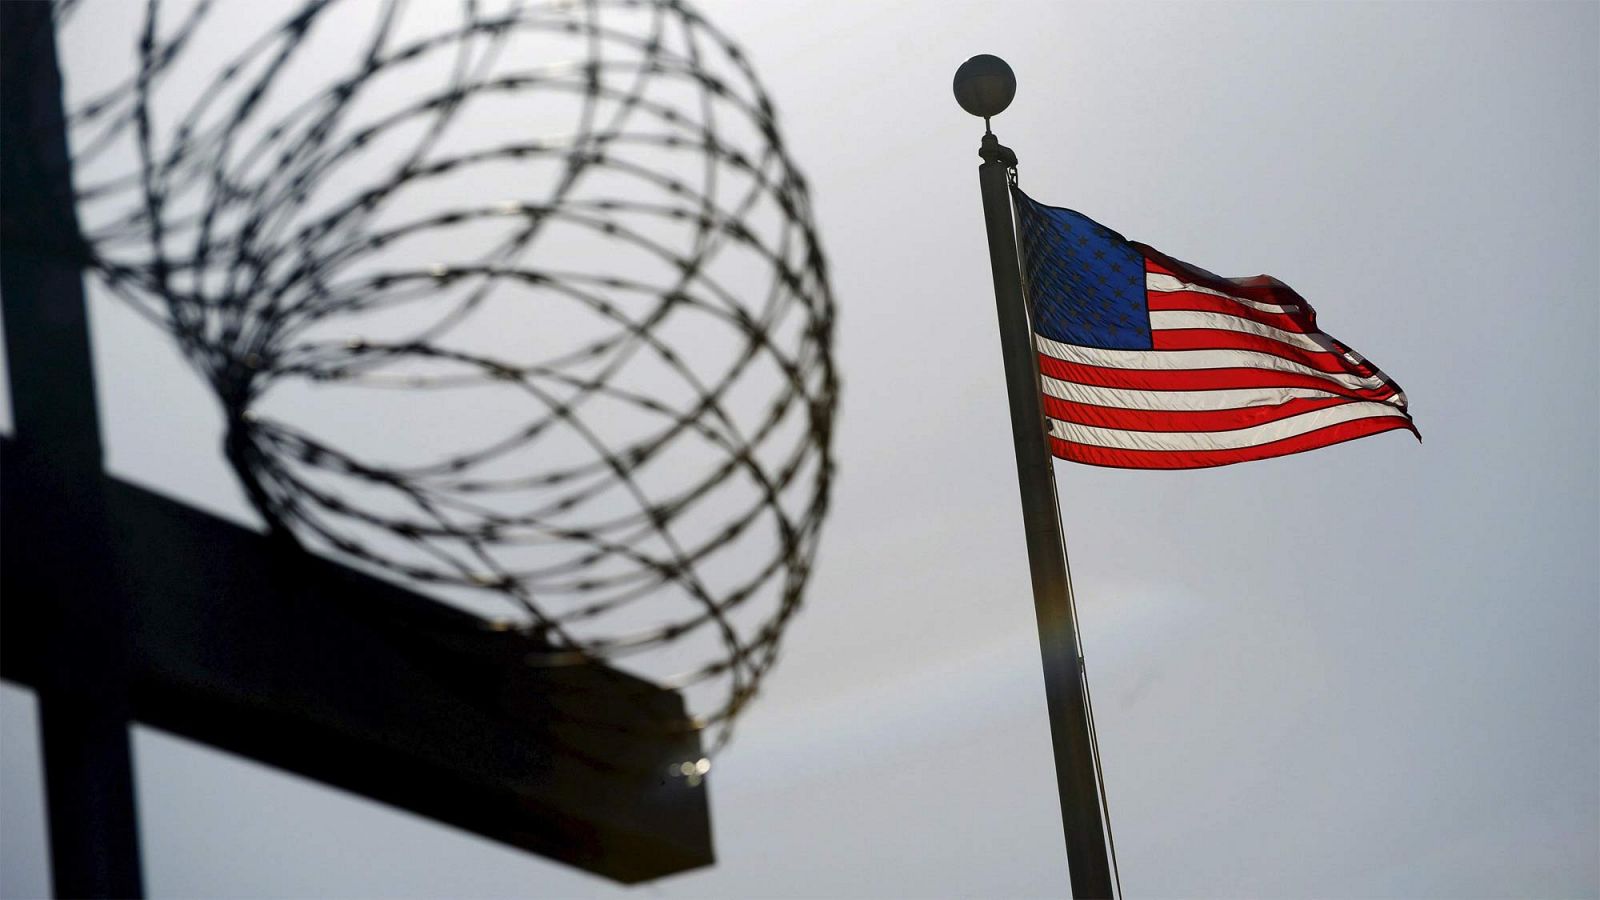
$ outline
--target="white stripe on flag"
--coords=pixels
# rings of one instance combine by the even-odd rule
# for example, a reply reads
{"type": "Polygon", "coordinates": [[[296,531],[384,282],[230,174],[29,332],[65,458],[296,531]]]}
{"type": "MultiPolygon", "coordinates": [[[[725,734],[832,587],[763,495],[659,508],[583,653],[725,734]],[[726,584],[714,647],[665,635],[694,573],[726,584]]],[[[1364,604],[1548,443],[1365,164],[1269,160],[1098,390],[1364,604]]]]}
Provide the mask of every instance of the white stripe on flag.
{"type": "Polygon", "coordinates": [[[1177,391],[1150,391],[1092,386],[1065,381],[1041,374],[1043,393],[1063,400],[1102,407],[1141,410],[1208,411],[1279,405],[1294,399],[1313,399],[1343,396],[1332,392],[1310,388],[1274,388],[1177,391]]]}
{"type": "Polygon", "coordinates": [[[1165,293],[1182,291],[1200,293],[1231,300],[1261,311],[1275,313],[1289,313],[1298,312],[1301,308],[1299,304],[1277,305],[1251,300],[1239,297],[1197,284],[1182,281],[1174,276],[1161,273],[1147,273],[1146,285],[1149,291],[1165,293]]]}
{"type": "Polygon", "coordinates": [[[1406,417],[1403,412],[1385,403],[1365,401],[1354,401],[1344,405],[1312,411],[1285,419],[1236,430],[1209,432],[1151,432],[1101,428],[1050,419],[1050,434],[1060,440],[1115,449],[1161,451],[1199,451],[1247,448],[1293,437],[1333,425],[1374,417],[1406,417]]]}
{"type": "MultiPolygon", "coordinates": [[[[1313,352],[1340,353],[1331,340],[1319,333],[1307,334],[1292,332],[1223,313],[1195,311],[1169,311],[1155,310],[1150,312],[1151,328],[1156,330],[1197,329],[1225,330],[1263,337],[1313,352]]],[[[1351,359],[1352,364],[1359,364],[1359,359],[1351,359]]]]}
{"type": "Polygon", "coordinates": [[[1139,370],[1155,369],[1174,371],[1232,368],[1260,369],[1311,376],[1355,390],[1365,389],[1380,390],[1388,385],[1378,376],[1364,377],[1346,373],[1329,373],[1264,352],[1237,350],[1118,350],[1084,347],[1063,343],[1035,334],[1036,346],[1040,352],[1066,362],[1108,368],[1139,370]]]}

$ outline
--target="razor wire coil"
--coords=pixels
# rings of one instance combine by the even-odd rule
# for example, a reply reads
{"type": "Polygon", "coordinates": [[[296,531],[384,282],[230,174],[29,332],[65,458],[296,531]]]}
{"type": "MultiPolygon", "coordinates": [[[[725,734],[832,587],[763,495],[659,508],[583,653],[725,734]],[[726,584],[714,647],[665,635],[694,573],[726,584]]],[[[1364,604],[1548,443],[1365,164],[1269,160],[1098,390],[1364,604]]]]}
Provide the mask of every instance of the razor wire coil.
{"type": "MultiPolygon", "coordinates": [[[[774,662],[783,628],[800,604],[828,504],[837,380],[831,357],[834,308],[806,185],[781,139],[773,107],[742,50],[693,10],[672,0],[407,4],[398,0],[309,0],[256,33],[224,21],[229,3],[149,0],[133,42],[131,75],[78,101],[69,115],[89,266],[102,286],[169,333],[222,404],[228,456],[252,504],[276,535],[473,605],[499,604],[495,627],[524,629],[545,641],[542,665],[621,659],[674,646],[693,658],[669,683],[686,688],[715,750],[774,662]],[[493,410],[472,428],[417,429],[430,458],[398,461],[395,445],[322,433],[362,414],[307,416],[330,391],[356,401],[394,391],[419,407],[430,396],[469,397],[449,410],[493,410]]],[[[57,0],[57,21],[71,29],[94,14],[94,4],[57,0]]],[[[393,420],[370,413],[367,431],[393,420]]]]}

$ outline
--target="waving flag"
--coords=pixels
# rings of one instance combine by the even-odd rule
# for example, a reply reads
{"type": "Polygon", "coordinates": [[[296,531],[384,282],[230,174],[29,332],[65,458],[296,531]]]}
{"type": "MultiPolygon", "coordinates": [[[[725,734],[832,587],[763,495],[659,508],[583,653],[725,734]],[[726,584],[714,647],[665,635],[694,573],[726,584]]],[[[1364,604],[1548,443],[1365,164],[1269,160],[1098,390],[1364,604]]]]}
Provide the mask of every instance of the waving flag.
{"type": "Polygon", "coordinates": [[[1127,239],[1075,211],[1044,206],[1015,189],[1023,260],[1052,453],[1063,459],[1110,467],[1175,469],[1210,467],[1295,453],[1395,429],[1415,431],[1400,387],[1352,349],[1318,330],[1314,310],[1293,290],[1273,277],[1226,279],[1127,239]]]}

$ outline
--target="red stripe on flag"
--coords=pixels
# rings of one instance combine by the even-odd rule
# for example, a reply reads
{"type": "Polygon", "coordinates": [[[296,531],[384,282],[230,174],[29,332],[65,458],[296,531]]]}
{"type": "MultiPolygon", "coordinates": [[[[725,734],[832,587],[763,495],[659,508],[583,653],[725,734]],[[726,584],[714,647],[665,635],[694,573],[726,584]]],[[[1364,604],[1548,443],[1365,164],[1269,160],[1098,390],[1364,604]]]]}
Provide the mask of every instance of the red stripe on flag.
{"type": "Polygon", "coordinates": [[[1175,271],[1176,267],[1165,265],[1159,261],[1151,258],[1147,256],[1145,262],[1147,272],[1178,277],[1178,273],[1175,271]]]}
{"type": "MultiPolygon", "coordinates": [[[[1139,242],[1128,242],[1146,257],[1146,272],[1170,275],[1184,282],[1196,284],[1243,298],[1276,305],[1305,304],[1304,299],[1288,285],[1270,276],[1262,275],[1238,279],[1221,277],[1182,262],[1139,242]]],[[[1308,314],[1314,317],[1307,306],[1308,314]]]]}
{"type": "Polygon", "coordinates": [[[1417,432],[1408,420],[1389,415],[1342,423],[1282,440],[1250,447],[1204,451],[1155,451],[1116,449],[1065,441],[1054,437],[1049,438],[1052,454],[1066,460],[1105,467],[1145,469],[1186,469],[1211,467],[1294,454],[1391,430],[1404,429],[1417,432]]]}
{"type": "Polygon", "coordinates": [[[1378,373],[1368,365],[1351,363],[1339,354],[1321,351],[1310,351],[1269,338],[1256,335],[1217,329],[1160,329],[1152,332],[1152,349],[1160,351],[1191,350],[1242,350],[1266,353],[1328,373],[1373,377],[1378,373]]]}
{"type": "Polygon", "coordinates": [[[1226,298],[1190,291],[1147,291],[1148,307],[1150,311],[1193,311],[1221,313],[1287,331],[1309,334],[1317,332],[1315,327],[1305,316],[1265,312],[1226,298]]]}
{"type": "Polygon", "coordinates": [[[1230,431],[1263,424],[1326,408],[1344,405],[1355,401],[1343,397],[1321,398],[1298,398],[1274,405],[1240,407],[1231,409],[1194,411],[1180,410],[1138,410],[1098,406],[1067,401],[1047,394],[1042,397],[1045,414],[1052,418],[1077,424],[1126,431],[1163,432],[1215,432],[1230,431]]]}
{"type": "Polygon", "coordinates": [[[1065,381],[1094,386],[1152,391],[1184,391],[1292,387],[1319,389],[1356,399],[1385,400],[1394,396],[1397,391],[1391,386],[1374,389],[1352,389],[1318,376],[1245,367],[1189,370],[1127,369],[1093,366],[1069,362],[1042,353],[1038,355],[1041,374],[1065,381]]]}

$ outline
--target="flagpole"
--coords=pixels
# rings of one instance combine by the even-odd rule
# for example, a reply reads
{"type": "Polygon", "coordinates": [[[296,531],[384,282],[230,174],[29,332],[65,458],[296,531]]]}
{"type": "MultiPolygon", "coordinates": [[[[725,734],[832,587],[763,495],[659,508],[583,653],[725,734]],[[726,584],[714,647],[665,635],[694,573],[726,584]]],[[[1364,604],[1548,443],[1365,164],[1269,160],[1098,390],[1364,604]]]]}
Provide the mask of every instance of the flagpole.
{"type": "Polygon", "coordinates": [[[957,100],[966,111],[985,119],[986,130],[980,146],[980,180],[1012,424],[1027,549],[1029,559],[1063,827],[1073,896],[1079,900],[1112,897],[1112,886],[1073,604],[1060,523],[1052,459],[1047,442],[1035,348],[1024,302],[1010,191],[1017,156],[989,130],[989,119],[1007,108],[1015,92],[1015,78],[1007,64],[995,56],[974,56],[957,70],[954,85],[957,100]]]}

